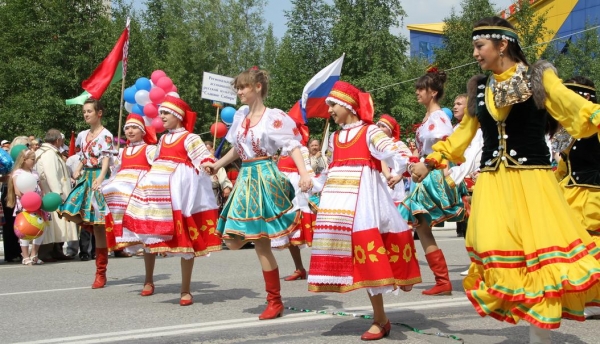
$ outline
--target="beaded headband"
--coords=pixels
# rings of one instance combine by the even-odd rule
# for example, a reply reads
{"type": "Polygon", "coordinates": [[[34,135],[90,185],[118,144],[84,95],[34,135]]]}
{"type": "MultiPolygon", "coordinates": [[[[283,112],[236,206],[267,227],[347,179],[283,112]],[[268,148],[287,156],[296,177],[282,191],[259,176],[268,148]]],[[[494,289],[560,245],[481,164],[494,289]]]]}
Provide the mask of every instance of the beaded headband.
{"type": "Polygon", "coordinates": [[[565,84],[563,85],[572,90],[585,97],[589,95],[591,99],[588,99],[594,103],[598,102],[597,101],[596,98],[596,89],[592,87],[584,85],[572,83],[563,83],[565,84]]]}
{"type": "Polygon", "coordinates": [[[505,39],[511,42],[518,44],[518,37],[517,33],[513,30],[509,28],[500,26],[481,26],[473,29],[473,40],[484,39],[505,39]]]}

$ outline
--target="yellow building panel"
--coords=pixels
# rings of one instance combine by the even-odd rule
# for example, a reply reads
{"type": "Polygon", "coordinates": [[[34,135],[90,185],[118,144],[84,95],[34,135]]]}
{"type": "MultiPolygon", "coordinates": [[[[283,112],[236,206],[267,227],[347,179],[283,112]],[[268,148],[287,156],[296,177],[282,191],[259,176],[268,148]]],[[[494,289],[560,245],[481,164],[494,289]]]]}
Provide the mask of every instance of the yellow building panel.
{"type": "MultiPolygon", "coordinates": [[[[546,26],[552,33],[545,36],[539,41],[550,41],[562,26],[573,9],[580,0],[532,0],[532,5],[536,12],[537,13],[542,14],[548,11],[546,15],[546,26]]],[[[411,31],[423,32],[443,35],[444,22],[439,23],[419,24],[407,25],[407,28],[411,31]]],[[[500,12],[499,16],[506,18],[510,22],[514,24],[514,19],[510,15],[515,9],[512,4],[510,7],[500,12]]]]}

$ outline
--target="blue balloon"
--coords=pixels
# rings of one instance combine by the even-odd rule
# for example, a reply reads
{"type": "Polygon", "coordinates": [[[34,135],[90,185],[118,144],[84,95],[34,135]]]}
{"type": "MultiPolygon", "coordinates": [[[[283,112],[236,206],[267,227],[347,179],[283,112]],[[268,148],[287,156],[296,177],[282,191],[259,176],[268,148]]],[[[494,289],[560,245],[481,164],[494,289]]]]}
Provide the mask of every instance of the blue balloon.
{"type": "Polygon", "coordinates": [[[143,90],[150,91],[152,86],[151,87],[151,83],[149,79],[144,77],[140,77],[142,78],[138,78],[135,83],[135,88],[136,86],[137,90],[143,90]]]}
{"type": "Polygon", "coordinates": [[[236,109],[232,107],[229,106],[224,108],[221,111],[221,118],[224,123],[228,125],[231,125],[233,121],[235,113],[236,113],[236,109]]]}
{"type": "Polygon", "coordinates": [[[452,109],[451,111],[449,108],[448,108],[442,108],[442,109],[449,118],[451,121],[453,117],[452,109]]]}
{"type": "Polygon", "coordinates": [[[124,100],[129,103],[136,104],[135,95],[137,91],[137,90],[135,86],[133,86],[126,88],[124,91],[124,100]]]}
{"type": "Polygon", "coordinates": [[[138,104],[135,104],[132,109],[132,113],[137,114],[143,116],[144,116],[143,107],[138,104]]]}
{"type": "Polygon", "coordinates": [[[13,166],[14,163],[12,158],[9,153],[2,149],[0,149],[0,174],[7,174],[11,173],[13,166]]]}

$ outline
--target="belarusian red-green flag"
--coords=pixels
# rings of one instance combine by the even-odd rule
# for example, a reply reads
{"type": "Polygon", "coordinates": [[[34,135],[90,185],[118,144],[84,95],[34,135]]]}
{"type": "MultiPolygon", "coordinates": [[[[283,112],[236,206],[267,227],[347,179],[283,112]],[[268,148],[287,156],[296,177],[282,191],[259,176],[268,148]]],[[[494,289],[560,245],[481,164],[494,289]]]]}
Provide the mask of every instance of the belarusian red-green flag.
{"type": "Polygon", "coordinates": [[[92,97],[99,100],[110,84],[120,81],[124,77],[126,73],[129,38],[129,20],[128,18],[126,26],[115,46],[109,54],[96,68],[90,77],[82,82],[82,87],[85,91],[78,97],[66,100],[67,105],[83,104],[87,98],[92,97]]]}

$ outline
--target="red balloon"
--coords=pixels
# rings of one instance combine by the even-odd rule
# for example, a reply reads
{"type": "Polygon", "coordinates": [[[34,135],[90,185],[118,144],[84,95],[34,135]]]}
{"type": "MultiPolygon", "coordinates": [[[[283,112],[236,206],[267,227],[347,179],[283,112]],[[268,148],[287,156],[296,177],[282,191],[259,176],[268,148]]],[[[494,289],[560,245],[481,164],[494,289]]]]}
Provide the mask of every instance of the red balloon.
{"type": "Polygon", "coordinates": [[[217,138],[221,138],[227,135],[227,127],[224,123],[220,122],[217,122],[219,123],[213,123],[210,128],[210,131],[213,136],[217,138]]]}
{"type": "Polygon", "coordinates": [[[150,118],[156,118],[158,115],[158,108],[155,104],[151,103],[149,103],[145,105],[143,111],[145,116],[149,117],[150,118]]]}
{"type": "Polygon", "coordinates": [[[166,93],[161,87],[155,87],[151,89],[149,93],[149,97],[152,103],[157,104],[158,104],[162,103],[165,97],[166,93]]]}
{"type": "Polygon", "coordinates": [[[157,117],[152,120],[152,128],[153,126],[157,133],[160,133],[164,131],[165,129],[162,119],[159,117],[157,117]]]}
{"type": "Polygon", "coordinates": [[[171,88],[170,92],[178,92],[178,90],[176,86],[174,84],[172,88],[171,88]]]}
{"type": "Polygon", "coordinates": [[[24,210],[28,211],[29,212],[34,212],[40,209],[42,204],[42,199],[40,195],[39,195],[35,192],[28,192],[24,194],[23,194],[21,198],[21,204],[24,210]]]}
{"type": "Polygon", "coordinates": [[[165,72],[161,70],[155,70],[151,75],[151,81],[156,85],[159,79],[167,76],[165,72]]]}
{"type": "Polygon", "coordinates": [[[173,84],[172,80],[168,77],[167,78],[166,76],[161,78],[156,82],[156,86],[163,89],[166,92],[170,92],[173,86],[173,84]]]}

